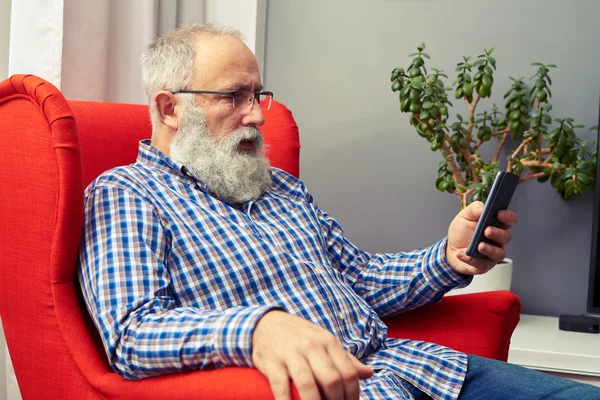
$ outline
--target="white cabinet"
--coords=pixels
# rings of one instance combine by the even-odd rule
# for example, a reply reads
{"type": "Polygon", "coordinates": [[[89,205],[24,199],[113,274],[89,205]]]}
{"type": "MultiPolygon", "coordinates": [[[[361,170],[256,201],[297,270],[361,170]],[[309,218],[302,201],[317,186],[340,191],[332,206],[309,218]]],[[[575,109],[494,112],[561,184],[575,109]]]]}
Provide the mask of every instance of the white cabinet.
{"type": "Polygon", "coordinates": [[[508,362],[573,380],[600,386],[600,334],[595,334],[563,331],[558,329],[558,318],[530,315],[521,315],[521,319],[512,337],[509,353],[508,362]]]}

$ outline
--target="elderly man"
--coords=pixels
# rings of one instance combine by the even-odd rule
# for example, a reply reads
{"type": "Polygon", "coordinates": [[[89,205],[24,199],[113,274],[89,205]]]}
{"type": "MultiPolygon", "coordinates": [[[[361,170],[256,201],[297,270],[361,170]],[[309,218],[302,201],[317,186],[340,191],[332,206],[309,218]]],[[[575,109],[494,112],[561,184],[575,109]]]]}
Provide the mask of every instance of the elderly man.
{"type": "Polygon", "coordinates": [[[319,207],[301,181],[278,169],[271,168],[264,155],[261,132],[256,128],[264,123],[263,110],[269,109],[272,93],[263,90],[255,58],[234,29],[210,25],[183,27],[153,41],[142,56],[143,78],[149,101],[153,128],[152,141],[141,141],[137,163],[111,170],[98,177],[86,190],[85,225],[80,257],[79,276],[86,302],[103,340],[112,367],[126,379],[137,379],[179,371],[234,366],[254,366],[268,378],[276,399],[289,399],[291,379],[304,399],[398,398],[516,398],[518,385],[528,399],[535,390],[583,390],[563,381],[502,363],[471,356],[435,344],[388,338],[380,316],[392,315],[440,300],[449,289],[469,284],[472,275],[486,272],[504,257],[510,236],[507,230],[517,222],[516,214],[505,210],[497,215],[507,229],[488,228],[485,235],[499,245],[480,244],[479,249],[489,259],[471,259],[464,254],[483,207],[480,202],[465,208],[451,223],[447,237],[427,248],[412,252],[372,255],[361,251],[346,239],[339,224],[319,207]]]}

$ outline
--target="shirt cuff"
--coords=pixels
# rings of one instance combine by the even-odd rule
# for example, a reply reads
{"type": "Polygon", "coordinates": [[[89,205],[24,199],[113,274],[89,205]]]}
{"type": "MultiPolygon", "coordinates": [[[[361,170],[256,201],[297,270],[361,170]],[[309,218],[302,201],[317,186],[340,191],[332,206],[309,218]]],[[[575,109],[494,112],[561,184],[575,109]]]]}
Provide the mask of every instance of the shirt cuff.
{"type": "Polygon", "coordinates": [[[450,265],[446,257],[446,249],[448,238],[446,237],[426,250],[424,257],[424,276],[431,285],[438,290],[443,291],[447,291],[459,287],[464,287],[470,284],[473,278],[472,276],[461,274],[454,270],[450,265]]]}
{"type": "Polygon", "coordinates": [[[226,310],[217,327],[214,333],[215,341],[215,352],[222,366],[242,366],[253,367],[252,354],[252,338],[257,323],[267,312],[282,308],[275,306],[257,306],[255,307],[234,307],[226,310]]]}

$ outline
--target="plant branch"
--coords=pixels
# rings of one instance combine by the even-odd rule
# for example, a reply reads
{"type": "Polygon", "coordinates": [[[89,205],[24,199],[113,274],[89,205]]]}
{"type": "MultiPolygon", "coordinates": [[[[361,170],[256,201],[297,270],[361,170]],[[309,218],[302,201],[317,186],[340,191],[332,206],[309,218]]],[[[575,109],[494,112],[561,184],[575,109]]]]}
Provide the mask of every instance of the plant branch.
{"type": "Polygon", "coordinates": [[[442,145],[442,150],[446,152],[449,156],[447,160],[447,163],[453,168],[453,172],[452,175],[456,186],[457,183],[458,184],[465,185],[465,181],[460,172],[460,170],[455,159],[452,151],[448,146],[445,141],[444,141],[442,145]]]}
{"type": "Polygon", "coordinates": [[[501,152],[501,151],[506,140],[508,135],[508,130],[504,130],[506,131],[503,135],[499,143],[495,153],[493,157],[491,162],[493,163],[497,162],[500,156],[501,152]]]}
{"type": "MultiPolygon", "coordinates": [[[[442,150],[446,152],[449,156],[446,162],[452,167],[454,172],[452,174],[455,184],[459,184],[464,185],[465,183],[464,179],[461,174],[457,163],[455,159],[453,151],[449,148],[446,142],[449,138],[448,132],[443,130],[445,139],[442,143],[442,150]]],[[[423,123],[419,116],[413,113],[413,118],[417,120],[419,123],[423,123]]],[[[435,134],[430,126],[429,129],[432,134],[435,134]]]]}
{"type": "Polygon", "coordinates": [[[521,160],[521,164],[525,167],[538,167],[551,168],[552,164],[543,160],[540,161],[536,160],[521,160]]]}
{"type": "Polygon", "coordinates": [[[519,183],[525,182],[526,180],[535,179],[547,175],[547,173],[543,172],[529,172],[525,174],[520,176],[519,181],[519,183]]]}
{"type": "MultiPolygon", "coordinates": [[[[539,128],[537,134],[538,142],[538,153],[537,158],[538,156],[539,164],[541,165],[543,161],[542,158],[542,142],[541,131],[539,128]]],[[[540,101],[538,100],[536,100],[536,110],[539,110],[540,106],[540,101]]]]}
{"type": "Polygon", "coordinates": [[[532,136],[531,138],[530,136],[529,138],[525,139],[513,153],[511,156],[511,158],[513,158],[517,156],[521,149],[523,149],[527,144],[533,140],[532,136]]]}
{"type": "Polygon", "coordinates": [[[513,159],[517,156],[521,149],[524,149],[527,144],[532,141],[533,137],[528,137],[530,138],[525,139],[513,153],[510,157],[510,159],[508,163],[506,171],[508,172],[512,172],[513,159]]]}
{"type": "MultiPolygon", "coordinates": [[[[511,129],[507,128],[506,129],[492,133],[491,136],[496,136],[503,135],[511,131],[509,130],[511,129]]],[[[484,142],[483,140],[479,140],[473,147],[473,151],[477,151],[478,149],[484,142]]]]}
{"type": "Polygon", "coordinates": [[[477,106],[480,99],[481,98],[478,94],[475,100],[472,104],[469,104],[468,99],[464,95],[464,99],[467,106],[469,110],[469,122],[468,124],[466,137],[467,143],[470,143],[472,135],[473,125],[475,110],[477,106]]]}

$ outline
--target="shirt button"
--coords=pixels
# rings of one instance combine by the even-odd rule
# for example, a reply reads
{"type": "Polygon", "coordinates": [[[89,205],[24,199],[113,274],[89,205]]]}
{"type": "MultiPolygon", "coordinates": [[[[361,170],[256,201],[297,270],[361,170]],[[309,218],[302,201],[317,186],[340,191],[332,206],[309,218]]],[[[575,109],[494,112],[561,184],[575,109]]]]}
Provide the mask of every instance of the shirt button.
{"type": "Polygon", "coordinates": [[[342,312],[338,312],[338,316],[341,320],[345,320],[345,316],[342,312]]]}
{"type": "Polygon", "coordinates": [[[315,271],[317,274],[321,274],[323,273],[323,269],[319,267],[317,267],[316,266],[315,271]]]}

